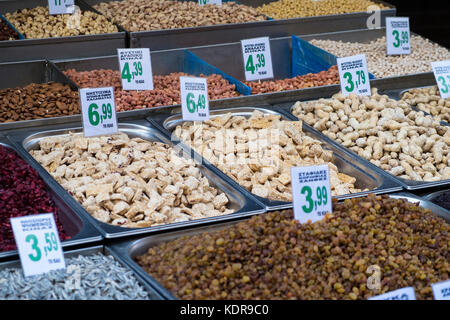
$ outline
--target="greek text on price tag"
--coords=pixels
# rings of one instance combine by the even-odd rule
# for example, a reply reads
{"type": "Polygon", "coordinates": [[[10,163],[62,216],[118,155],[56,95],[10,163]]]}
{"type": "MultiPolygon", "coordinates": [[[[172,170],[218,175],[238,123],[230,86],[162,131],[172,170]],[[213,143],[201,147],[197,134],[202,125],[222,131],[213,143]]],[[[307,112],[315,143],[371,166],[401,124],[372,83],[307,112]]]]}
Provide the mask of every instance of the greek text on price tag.
{"type": "Polygon", "coordinates": [[[183,120],[192,121],[203,121],[209,119],[209,103],[207,82],[206,78],[194,77],[189,77],[181,76],[180,79],[181,103],[182,107],[182,114],[183,120]]]}
{"type": "Polygon", "coordinates": [[[389,55],[410,54],[411,50],[410,42],[410,38],[409,17],[386,17],[386,36],[387,54],[389,55]]]}
{"type": "Polygon", "coordinates": [[[415,292],[413,287],[406,287],[404,288],[388,292],[387,293],[372,297],[367,300],[416,300],[415,292]]]}
{"type": "Polygon", "coordinates": [[[450,280],[449,280],[441,282],[432,284],[431,285],[435,299],[436,300],[450,300],[450,280]]]}
{"type": "Polygon", "coordinates": [[[329,169],[328,165],[321,165],[317,166],[291,167],[292,193],[295,219],[302,223],[320,221],[328,213],[332,213],[332,201],[329,176],[329,169]]]}
{"type": "Polygon", "coordinates": [[[75,9],[74,2],[74,0],[48,0],[49,13],[50,15],[67,14],[73,14],[75,9]]]}
{"type": "Polygon", "coordinates": [[[61,248],[58,232],[52,212],[47,214],[33,215],[14,218],[10,219],[12,228],[19,253],[23,270],[26,277],[39,274],[46,273],[52,270],[62,269],[66,269],[63,252],[61,248]]]}
{"type": "Polygon", "coordinates": [[[371,95],[371,91],[369,79],[369,75],[367,69],[366,56],[363,54],[353,56],[341,58],[337,58],[337,63],[339,72],[340,80],[341,90],[344,95],[348,95],[352,93],[359,95],[371,95]]]}
{"type": "Polygon", "coordinates": [[[121,75],[123,90],[154,90],[150,52],[150,48],[139,48],[137,49],[117,49],[121,75]]]}
{"type": "Polygon", "coordinates": [[[108,135],[117,133],[118,129],[114,96],[114,92],[112,87],[106,87],[102,88],[85,88],[79,90],[80,95],[84,132],[84,136],[87,137],[102,135],[108,135]]]}
{"type": "Polygon", "coordinates": [[[198,4],[201,6],[208,4],[214,4],[220,6],[222,6],[222,0],[198,0],[198,4]]]}
{"type": "Polygon", "coordinates": [[[432,62],[431,64],[435,78],[439,88],[440,92],[441,98],[445,99],[450,98],[450,60],[445,60],[447,61],[432,62]]]}
{"type": "Polygon", "coordinates": [[[262,37],[260,38],[255,38],[251,39],[241,40],[242,51],[244,64],[245,75],[245,79],[248,81],[263,79],[273,78],[273,71],[269,37],[262,37]]]}

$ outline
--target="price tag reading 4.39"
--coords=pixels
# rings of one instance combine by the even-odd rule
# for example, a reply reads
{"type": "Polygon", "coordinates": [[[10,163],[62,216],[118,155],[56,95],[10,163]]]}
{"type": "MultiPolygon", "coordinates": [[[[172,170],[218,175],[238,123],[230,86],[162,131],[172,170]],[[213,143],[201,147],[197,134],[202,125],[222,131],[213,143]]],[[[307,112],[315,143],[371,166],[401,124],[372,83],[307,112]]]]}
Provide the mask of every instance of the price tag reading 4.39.
{"type": "Polygon", "coordinates": [[[434,74],[437,83],[439,88],[441,97],[444,99],[450,98],[450,60],[445,60],[447,61],[432,62],[431,64],[434,74]]]}
{"type": "Polygon", "coordinates": [[[371,91],[370,87],[369,76],[367,69],[366,56],[363,54],[342,58],[337,58],[337,62],[339,73],[340,78],[341,90],[344,95],[348,95],[352,93],[359,95],[371,95],[371,91]]]}
{"type": "Polygon", "coordinates": [[[209,119],[209,103],[207,82],[206,78],[192,77],[186,77],[182,76],[184,77],[180,77],[180,84],[181,98],[182,112],[183,120],[192,121],[203,121],[209,119]]]}
{"type": "Polygon", "coordinates": [[[270,42],[268,37],[263,37],[259,38],[255,38],[251,39],[241,40],[242,51],[244,64],[245,76],[246,80],[249,81],[264,79],[273,78],[273,72],[271,54],[270,46],[270,42]]]}
{"type": "Polygon", "coordinates": [[[387,54],[391,55],[410,54],[411,50],[410,43],[410,38],[409,17],[386,17],[386,36],[387,54]]]}
{"type": "Polygon", "coordinates": [[[75,9],[74,2],[74,0],[48,0],[49,13],[50,15],[67,14],[73,14],[75,9]]]}
{"type": "Polygon", "coordinates": [[[63,269],[66,267],[63,253],[61,247],[58,233],[52,213],[44,214],[27,216],[10,219],[12,228],[19,253],[23,270],[26,277],[40,274],[48,272],[52,270],[63,269]]]}
{"type": "Polygon", "coordinates": [[[138,49],[118,49],[118,54],[123,90],[153,90],[154,88],[153,84],[152,69],[150,55],[150,48],[140,48],[138,49]]]}
{"type": "Polygon", "coordinates": [[[328,165],[317,166],[291,167],[291,174],[292,188],[294,211],[294,217],[301,223],[320,221],[327,213],[332,213],[332,201],[329,178],[329,169],[328,165]]]}
{"type": "Polygon", "coordinates": [[[108,135],[117,133],[118,129],[113,88],[111,87],[105,87],[103,88],[87,88],[79,90],[80,96],[84,131],[84,136],[87,137],[102,135],[108,135]]]}

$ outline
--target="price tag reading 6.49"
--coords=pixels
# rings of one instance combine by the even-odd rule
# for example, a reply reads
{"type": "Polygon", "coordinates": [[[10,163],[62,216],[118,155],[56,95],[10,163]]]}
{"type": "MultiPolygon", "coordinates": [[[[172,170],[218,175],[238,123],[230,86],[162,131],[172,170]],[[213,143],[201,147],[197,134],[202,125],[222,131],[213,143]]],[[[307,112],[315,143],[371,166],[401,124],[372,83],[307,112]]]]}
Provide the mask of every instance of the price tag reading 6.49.
{"type": "Polygon", "coordinates": [[[328,165],[319,165],[321,166],[291,167],[291,180],[294,210],[295,219],[299,220],[301,224],[309,221],[314,222],[322,219],[327,213],[331,213],[332,207],[331,195],[329,179],[329,169],[328,165]]]}
{"type": "Polygon", "coordinates": [[[15,218],[11,218],[11,224],[18,249],[25,277],[45,273],[53,270],[65,268],[65,262],[53,214],[48,214],[34,215],[15,218]]]}
{"type": "Polygon", "coordinates": [[[112,87],[104,87],[106,88],[101,88],[89,89],[91,88],[80,89],[80,96],[82,111],[84,133],[85,137],[114,134],[118,131],[113,89],[112,87]]]}
{"type": "Polygon", "coordinates": [[[180,84],[181,98],[182,112],[183,120],[192,121],[203,121],[209,119],[209,101],[208,96],[207,83],[206,78],[188,77],[180,77],[180,84]]]}
{"type": "Polygon", "coordinates": [[[338,58],[337,62],[339,73],[340,78],[341,90],[344,95],[348,95],[352,93],[359,95],[371,95],[371,91],[370,87],[369,76],[367,68],[366,58],[364,54],[348,57],[342,58],[338,58]]]}

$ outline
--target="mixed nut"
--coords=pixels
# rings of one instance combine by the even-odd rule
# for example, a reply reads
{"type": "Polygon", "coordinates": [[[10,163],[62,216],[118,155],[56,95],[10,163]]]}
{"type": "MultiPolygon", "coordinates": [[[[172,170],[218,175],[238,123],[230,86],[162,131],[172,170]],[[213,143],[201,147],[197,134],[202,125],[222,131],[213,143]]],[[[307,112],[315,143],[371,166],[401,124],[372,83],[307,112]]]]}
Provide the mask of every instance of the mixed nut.
{"type": "Polygon", "coordinates": [[[9,40],[15,40],[19,39],[19,34],[14,30],[1,18],[0,19],[0,41],[9,40]]]}

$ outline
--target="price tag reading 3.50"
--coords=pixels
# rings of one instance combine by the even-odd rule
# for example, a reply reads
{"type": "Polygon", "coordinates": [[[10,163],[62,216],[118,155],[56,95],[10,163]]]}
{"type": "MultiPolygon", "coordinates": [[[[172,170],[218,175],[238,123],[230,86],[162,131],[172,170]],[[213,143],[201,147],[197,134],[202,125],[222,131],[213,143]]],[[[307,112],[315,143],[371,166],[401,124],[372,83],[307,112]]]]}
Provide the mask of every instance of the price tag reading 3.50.
{"type": "Polygon", "coordinates": [[[49,213],[47,214],[33,215],[15,218],[10,219],[23,270],[26,277],[40,274],[48,272],[52,270],[62,269],[66,268],[63,252],[61,248],[59,237],[53,214],[49,213]]]}
{"type": "Polygon", "coordinates": [[[183,120],[192,121],[203,121],[209,119],[209,104],[208,93],[207,80],[206,78],[192,77],[186,77],[182,76],[180,79],[181,103],[182,107],[182,112],[183,120]]]}
{"type": "Polygon", "coordinates": [[[416,300],[415,292],[413,287],[406,287],[404,288],[392,291],[376,296],[370,298],[367,300],[416,300]]]}
{"type": "Polygon", "coordinates": [[[48,0],[49,13],[50,15],[67,14],[73,14],[75,9],[74,2],[74,0],[48,0]]]}
{"type": "Polygon", "coordinates": [[[386,36],[387,54],[391,55],[410,54],[411,50],[410,42],[410,38],[409,17],[386,17],[386,36]]]}
{"type": "Polygon", "coordinates": [[[273,72],[271,54],[270,46],[270,42],[268,37],[262,37],[260,38],[255,38],[251,39],[241,40],[242,51],[244,64],[245,75],[245,79],[248,81],[273,78],[273,72]]]}
{"type": "Polygon", "coordinates": [[[291,167],[291,180],[294,210],[294,217],[301,223],[320,221],[327,213],[332,213],[332,199],[329,178],[329,169],[328,165],[317,166],[291,167]]]}
{"type": "Polygon", "coordinates": [[[352,93],[359,95],[371,95],[371,91],[370,87],[369,76],[367,68],[366,58],[364,54],[357,55],[343,58],[337,58],[337,62],[339,73],[340,78],[341,90],[344,95],[348,95],[352,93]]]}
{"type": "Polygon", "coordinates": [[[87,137],[102,135],[108,135],[117,133],[118,129],[113,88],[111,87],[105,87],[103,88],[87,88],[79,90],[80,96],[84,131],[84,136],[87,137]]]}
{"type": "Polygon", "coordinates": [[[118,54],[123,90],[153,90],[154,88],[153,84],[152,69],[150,55],[150,48],[137,48],[135,49],[118,49],[118,54]]]}
{"type": "Polygon", "coordinates": [[[439,88],[441,97],[444,99],[450,98],[450,60],[445,60],[447,61],[432,62],[431,64],[434,74],[437,83],[439,88]]]}

